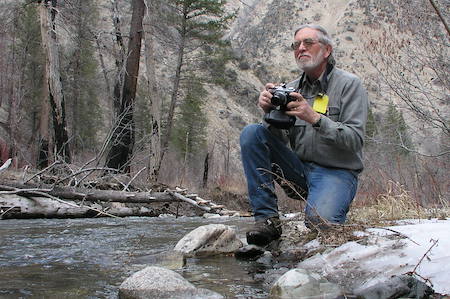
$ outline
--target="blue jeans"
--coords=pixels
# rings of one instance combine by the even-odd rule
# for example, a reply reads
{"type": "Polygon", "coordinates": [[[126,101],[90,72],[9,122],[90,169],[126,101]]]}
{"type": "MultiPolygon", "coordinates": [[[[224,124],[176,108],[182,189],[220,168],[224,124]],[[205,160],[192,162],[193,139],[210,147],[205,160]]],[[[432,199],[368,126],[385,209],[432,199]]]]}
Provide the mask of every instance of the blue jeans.
{"type": "Polygon", "coordinates": [[[325,222],[340,223],[344,222],[351,203],[356,193],[358,178],[350,170],[323,167],[315,163],[303,161],[278,138],[262,125],[258,124],[253,124],[245,127],[240,136],[241,153],[245,175],[247,180],[249,200],[256,220],[278,216],[278,208],[274,185],[275,173],[279,174],[285,179],[308,192],[305,212],[305,221],[309,226],[325,222]]]}

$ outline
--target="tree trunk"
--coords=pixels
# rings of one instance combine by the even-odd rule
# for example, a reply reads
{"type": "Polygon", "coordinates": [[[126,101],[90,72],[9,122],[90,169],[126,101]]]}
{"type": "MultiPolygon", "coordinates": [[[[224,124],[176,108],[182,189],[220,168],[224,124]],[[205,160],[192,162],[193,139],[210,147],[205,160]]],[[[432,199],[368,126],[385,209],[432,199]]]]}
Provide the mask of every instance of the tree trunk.
{"type": "Polygon", "coordinates": [[[120,16],[118,6],[118,0],[113,0],[112,5],[112,18],[114,30],[115,39],[117,47],[118,48],[114,47],[113,50],[115,58],[115,63],[117,70],[113,91],[113,110],[117,119],[121,113],[120,108],[120,102],[122,97],[122,93],[125,73],[124,70],[126,51],[125,46],[123,41],[122,32],[120,25],[120,16]]]}
{"type": "MultiPolygon", "coordinates": [[[[171,96],[171,100],[168,115],[167,125],[165,133],[163,137],[161,157],[158,168],[159,171],[163,159],[168,150],[168,145],[171,137],[173,125],[174,117],[174,113],[178,96],[180,82],[181,80],[181,71],[183,64],[184,55],[186,39],[186,34],[187,26],[186,19],[187,18],[183,17],[182,25],[182,29],[180,38],[180,42],[178,48],[178,53],[177,60],[175,77],[173,83],[173,88],[171,96]]],[[[182,15],[185,16],[186,12],[182,15]]]]}
{"type": "Polygon", "coordinates": [[[152,182],[156,182],[158,178],[161,155],[161,97],[157,87],[155,69],[156,63],[154,49],[154,27],[157,20],[156,14],[157,10],[154,6],[156,4],[146,0],[147,15],[146,15],[144,27],[145,56],[145,60],[147,79],[149,98],[150,98],[151,128],[149,155],[148,172],[148,179],[152,182]]]}
{"type": "Polygon", "coordinates": [[[205,158],[204,163],[203,178],[202,182],[203,182],[202,186],[204,189],[207,188],[208,179],[209,171],[209,152],[207,152],[205,158]]]}
{"type": "Polygon", "coordinates": [[[40,111],[39,124],[38,144],[38,148],[37,169],[43,169],[49,165],[50,152],[49,151],[50,147],[49,146],[50,142],[49,135],[49,104],[47,100],[48,98],[48,90],[47,86],[48,78],[47,80],[48,75],[44,69],[44,84],[46,85],[42,90],[42,94],[40,111]]]}
{"type": "Polygon", "coordinates": [[[79,117],[80,113],[79,109],[81,100],[81,93],[80,91],[82,87],[81,80],[82,82],[81,67],[81,55],[82,39],[84,38],[82,30],[83,22],[82,18],[82,14],[81,1],[74,4],[77,7],[74,9],[76,16],[76,25],[77,29],[76,38],[77,43],[76,46],[79,50],[74,51],[74,55],[73,78],[73,97],[71,102],[72,106],[72,118],[71,120],[72,136],[74,136],[73,151],[75,154],[80,144],[79,139],[79,117]]]}
{"type": "Polygon", "coordinates": [[[42,42],[46,58],[47,86],[49,93],[50,105],[52,110],[53,122],[55,137],[55,142],[57,155],[62,157],[65,162],[70,163],[71,161],[71,157],[69,145],[69,141],[66,124],[65,109],[65,104],[60,73],[59,57],[59,53],[55,22],[57,11],[56,6],[58,1],[54,0],[51,4],[46,1],[40,4],[40,14],[41,26],[42,42]]]}
{"type": "Polygon", "coordinates": [[[126,70],[120,105],[120,117],[117,125],[114,131],[112,139],[112,145],[107,157],[106,164],[108,168],[112,168],[122,172],[129,172],[130,162],[134,145],[134,130],[133,109],[136,92],[137,80],[139,73],[139,68],[142,34],[142,23],[145,9],[144,0],[133,0],[132,5],[132,17],[130,31],[130,38],[128,46],[128,52],[126,64],[126,70]]]}

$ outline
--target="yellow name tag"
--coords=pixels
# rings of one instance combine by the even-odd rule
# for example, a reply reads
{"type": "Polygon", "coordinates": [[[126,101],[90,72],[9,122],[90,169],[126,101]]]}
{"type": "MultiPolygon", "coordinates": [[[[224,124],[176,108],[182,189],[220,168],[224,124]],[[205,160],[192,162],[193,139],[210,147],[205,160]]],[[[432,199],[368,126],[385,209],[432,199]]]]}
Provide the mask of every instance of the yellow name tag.
{"type": "Polygon", "coordinates": [[[313,109],[317,112],[323,114],[325,114],[326,113],[329,99],[327,95],[319,95],[315,97],[313,105],[313,109]]]}

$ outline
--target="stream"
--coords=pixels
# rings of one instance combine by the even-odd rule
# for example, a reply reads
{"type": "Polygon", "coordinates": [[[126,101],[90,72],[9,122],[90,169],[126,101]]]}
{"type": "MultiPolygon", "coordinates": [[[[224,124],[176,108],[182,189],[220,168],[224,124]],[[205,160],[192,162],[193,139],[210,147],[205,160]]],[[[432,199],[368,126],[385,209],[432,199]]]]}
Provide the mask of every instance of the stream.
{"type": "MultiPolygon", "coordinates": [[[[123,218],[53,219],[9,220],[0,220],[0,298],[117,298],[119,286],[127,277],[151,264],[152,257],[156,255],[172,249],[183,236],[198,226],[214,223],[220,223],[233,226],[241,239],[245,231],[253,221],[249,218],[225,218],[205,219],[197,217],[173,218],[128,217],[123,218]]],[[[260,281],[254,279],[255,275],[264,270],[264,265],[260,265],[255,262],[238,261],[232,256],[189,258],[185,267],[178,272],[196,286],[209,289],[219,293],[228,298],[267,298],[267,291],[260,281]]]]}

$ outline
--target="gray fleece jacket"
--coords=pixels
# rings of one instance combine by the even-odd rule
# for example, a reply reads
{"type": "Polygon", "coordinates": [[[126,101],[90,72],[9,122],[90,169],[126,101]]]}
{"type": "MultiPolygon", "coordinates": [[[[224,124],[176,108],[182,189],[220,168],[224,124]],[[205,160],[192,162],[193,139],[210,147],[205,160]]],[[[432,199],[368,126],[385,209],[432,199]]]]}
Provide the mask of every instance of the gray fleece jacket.
{"type": "MultiPolygon", "coordinates": [[[[297,118],[294,127],[288,130],[278,130],[270,126],[270,130],[283,139],[299,157],[302,161],[313,162],[326,167],[339,168],[351,170],[357,174],[363,170],[362,148],[364,141],[364,135],[368,112],[368,95],[360,80],[357,76],[334,67],[328,75],[326,93],[329,99],[327,112],[321,116],[320,127],[313,127],[309,123],[297,118]]],[[[324,78],[311,83],[305,78],[300,92],[307,100],[312,107],[314,98],[323,88],[324,78]]],[[[298,88],[300,79],[288,83],[287,87],[298,88]]]]}

